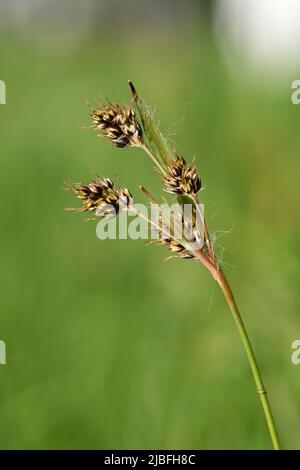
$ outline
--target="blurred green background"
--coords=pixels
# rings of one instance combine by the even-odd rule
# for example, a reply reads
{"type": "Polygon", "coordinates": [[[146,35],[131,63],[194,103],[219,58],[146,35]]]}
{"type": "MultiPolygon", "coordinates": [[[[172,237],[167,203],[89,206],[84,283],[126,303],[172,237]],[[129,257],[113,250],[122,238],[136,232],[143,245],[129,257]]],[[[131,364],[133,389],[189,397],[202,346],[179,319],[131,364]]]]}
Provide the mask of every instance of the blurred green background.
{"type": "Polygon", "coordinates": [[[141,183],[159,197],[163,193],[150,161],[136,149],[115,149],[83,127],[90,124],[88,100],[92,102],[103,96],[126,104],[130,97],[127,81],[131,77],[142,96],[155,108],[163,130],[169,131],[179,150],[190,160],[195,155],[205,189],[201,193],[210,227],[220,235],[217,245],[256,351],[284,448],[300,448],[300,367],[291,363],[291,342],[300,338],[299,303],[299,244],[300,108],[290,103],[290,82],[300,77],[292,76],[280,87],[273,76],[266,88],[259,80],[234,79],[227,69],[208,24],[189,15],[176,27],[120,26],[118,22],[92,30],[72,46],[64,47],[63,39],[51,37],[44,41],[17,28],[2,28],[0,47],[0,78],[7,83],[7,105],[0,105],[1,197],[1,293],[0,338],[7,343],[7,365],[0,365],[0,448],[5,449],[123,449],[130,448],[271,449],[264,418],[241,343],[221,293],[201,264],[176,259],[165,263],[166,249],[146,246],[143,241],[97,240],[95,222],[86,222],[83,215],[65,212],[63,208],[78,205],[71,193],[59,190],[66,179],[88,182],[92,171],[121,180],[142,203],[138,188],[141,183]]]}

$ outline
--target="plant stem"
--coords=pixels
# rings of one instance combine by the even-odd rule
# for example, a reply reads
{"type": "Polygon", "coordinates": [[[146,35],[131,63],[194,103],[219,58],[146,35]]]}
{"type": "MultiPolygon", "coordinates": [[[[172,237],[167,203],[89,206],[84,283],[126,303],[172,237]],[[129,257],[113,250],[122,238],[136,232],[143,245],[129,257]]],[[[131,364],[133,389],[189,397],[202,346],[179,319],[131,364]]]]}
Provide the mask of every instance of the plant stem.
{"type": "Polygon", "coordinates": [[[144,131],[146,135],[152,151],[156,150],[152,147],[154,146],[157,150],[159,155],[162,161],[165,165],[172,154],[172,152],[166,140],[160,130],[153,117],[153,115],[144,102],[139,96],[131,80],[128,81],[130,87],[134,102],[135,102],[141,121],[144,131]]]}
{"type": "Polygon", "coordinates": [[[199,204],[198,198],[197,194],[192,196],[192,200],[194,203],[195,209],[198,216],[202,225],[204,237],[204,240],[206,244],[208,249],[209,256],[214,262],[215,258],[211,242],[209,233],[207,227],[203,212],[199,204]]]}
{"type": "Polygon", "coordinates": [[[143,149],[151,159],[157,167],[163,176],[166,176],[166,172],[165,170],[153,154],[146,145],[142,144],[140,144],[139,147],[143,149]]]}
{"type": "Polygon", "coordinates": [[[233,294],[226,278],[221,269],[219,268],[215,276],[216,279],[222,290],[228,305],[230,309],[237,327],[245,349],[256,386],[262,405],[272,441],[275,450],[280,450],[280,444],[275,424],[267,396],[267,392],[264,386],[263,381],[258,366],[251,343],[234,298],[233,294]]]}

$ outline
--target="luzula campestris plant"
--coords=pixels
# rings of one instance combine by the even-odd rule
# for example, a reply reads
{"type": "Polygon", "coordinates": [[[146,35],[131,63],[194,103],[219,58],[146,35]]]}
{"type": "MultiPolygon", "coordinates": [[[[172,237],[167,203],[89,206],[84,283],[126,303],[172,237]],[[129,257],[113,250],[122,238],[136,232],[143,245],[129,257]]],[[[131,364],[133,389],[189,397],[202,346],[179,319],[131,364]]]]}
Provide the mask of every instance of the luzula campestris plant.
{"type": "MultiPolygon", "coordinates": [[[[279,442],[275,425],[266,392],[251,344],[230,287],[217,259],[202,209],[199,203],[199,192],[201,188],[201,181],[195,166],[186,163],[186,160],[172,149],[156,124],[152,113],[137,93],[131,81],[128,82],[132,93],[132,103],[124,108],[117,104],[108,104],[95,109],[92,113],[93,129],[100,135],[106,137],[115,147],[137,147],[145,151],[154,163],[160,174],[164,187],[164,191],[177,197],[178,205],[178,213],[166,225],[162,217],[155,221],[149,219],[135,207],[132,196],[127,188],[116,189],[112,181],[107,178],[97,178],[89,184],[79,184],[72,188],[77,196],[82,202],[82,206],[78,209],[73,209],[83,212],[91,212],[100,217],[113,217],[126,209],[149,222],[159,235],[156,242],[167,247],[173,255],[186,259],[193,259],[199,261],[207,268],[222,290],[235,322],[246,352],[255,383],[257,391],[261,401],[274,449],[279,449],[279,442]],[[184,207],[187,202],[192,206],[192,213],[190,217],[184,220],[182,216],[184,207]],[[179,237],[176,229],[178,225],[184,225],[184,234],[179,237]],[[196,224],[196,220],[200,221],[200,227],[196,224]]],[[[149,201],[152,207],[159,205],[145,188],[141,186],[140,188],[149,201]]]]}

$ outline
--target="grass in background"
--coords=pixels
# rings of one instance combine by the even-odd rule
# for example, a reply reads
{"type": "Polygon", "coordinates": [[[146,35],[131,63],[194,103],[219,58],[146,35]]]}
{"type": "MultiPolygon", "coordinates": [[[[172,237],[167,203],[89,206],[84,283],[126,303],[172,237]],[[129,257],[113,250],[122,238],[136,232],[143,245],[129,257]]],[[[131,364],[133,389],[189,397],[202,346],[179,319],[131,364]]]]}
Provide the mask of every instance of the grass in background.
{"type": "Polygon", "coordinates": [[[142,241],[99,241],[89,223],[64,212],[73,197],[59,189],[65,178],[89,180],[91,169],[100,174],[117,174],[133,191],[138,192],[138,182],[150,181],[153,192],[160,187],[148,160],[135,150],[117,151],[90,132],[81,130],[89,121],[85,98],[92,100],[103,93],[122,102],[127,102],[126,79],[132,78],[147,101],[160,104],[161,125],[186,117],[176,127],[178,147],[188,159],[197,149],[197,162],[206,190],[202,192],[210,225],[217,230],[232,230],[219,240],[225,248],[224,261],[234,266],[227,269],[258,357],[285,448],[299,448],[300,368],[291,364],[291,342],[300,336],[299,319],[299,156],[300,144],[297,138],[300,108],[291,105],[288,93],[269,94],[231,81],[212,45],[187,36],[182,43],[171,37],[163,44],[144,38],[138,45],[129,38],[125,54],[114,42],[105,51],[94,41],[69,52],[55,52],[21,40],[4,38],[0,44],[1,78],[7,83],[7,104],[0,107],[0,148],[2,159],[1,301],[0,336],[7,343],[7,365],[0,367],[0,448],[233,448],[270,448],[269,440],[242,348],[223,299],[202,267],[177,260],[163,263],[164,248],[145,248],[142,241]],[[135,173],[131,173],[127,158],[134,161],[135,173]],[[147,55],[139,53],[147,46],[147,55]]]}

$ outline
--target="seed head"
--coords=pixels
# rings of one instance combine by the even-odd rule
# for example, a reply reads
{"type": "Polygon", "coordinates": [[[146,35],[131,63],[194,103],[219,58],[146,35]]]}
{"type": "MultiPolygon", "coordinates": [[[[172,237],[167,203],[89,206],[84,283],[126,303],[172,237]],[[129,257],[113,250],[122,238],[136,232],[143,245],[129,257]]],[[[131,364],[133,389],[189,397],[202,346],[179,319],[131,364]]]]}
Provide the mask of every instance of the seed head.
{"type": "Polygon", "coordinates": [[[107,137],[114,146],[121,148],[128,146],[139,146],[142,142],[142,129],[136,118],[134,110],[129,106],[123,108],[117,104],[109,104],[103,108],[94,110],[92,116],[95,130],[100,130],[102,135],[107,137]]]}
{"type": "Polygon", "coordinates": [[[196,166],[187,166],[184,170],[182,174],[181,183],[180,181],[180,186],[183,192],[183,194],[188,195],[195,195],[199,192],[201,188],[201,184],[199,176],[195,167],[196,166]]]}
{"type": "Polygon", "coordinates": [[[195,167],[191,165],[187,165],[185,159],[181,156],[177,155],[175,160],[169,160],[168,165],[167,163],[168,175],[164,179],[166,189],[166,192],[177,195],[185,195],[189,196],[197,194],[201,188],[201,183],[200,178],[195,167]]]}
{"type": "Polygon", "coordinates": [[[84,212],[89,211],[94,212],[99,216],[110,216],[118,214],[123,209],[132,203],[132,196],[127,188],[122,188],[118,190],[115,188],[113,182],[108,178],[100,179],[98,176],[95,180],[88,184],[78,184],[74,190],[79,199],[83,200],[83,204],[79,211],[84,212]]]}

